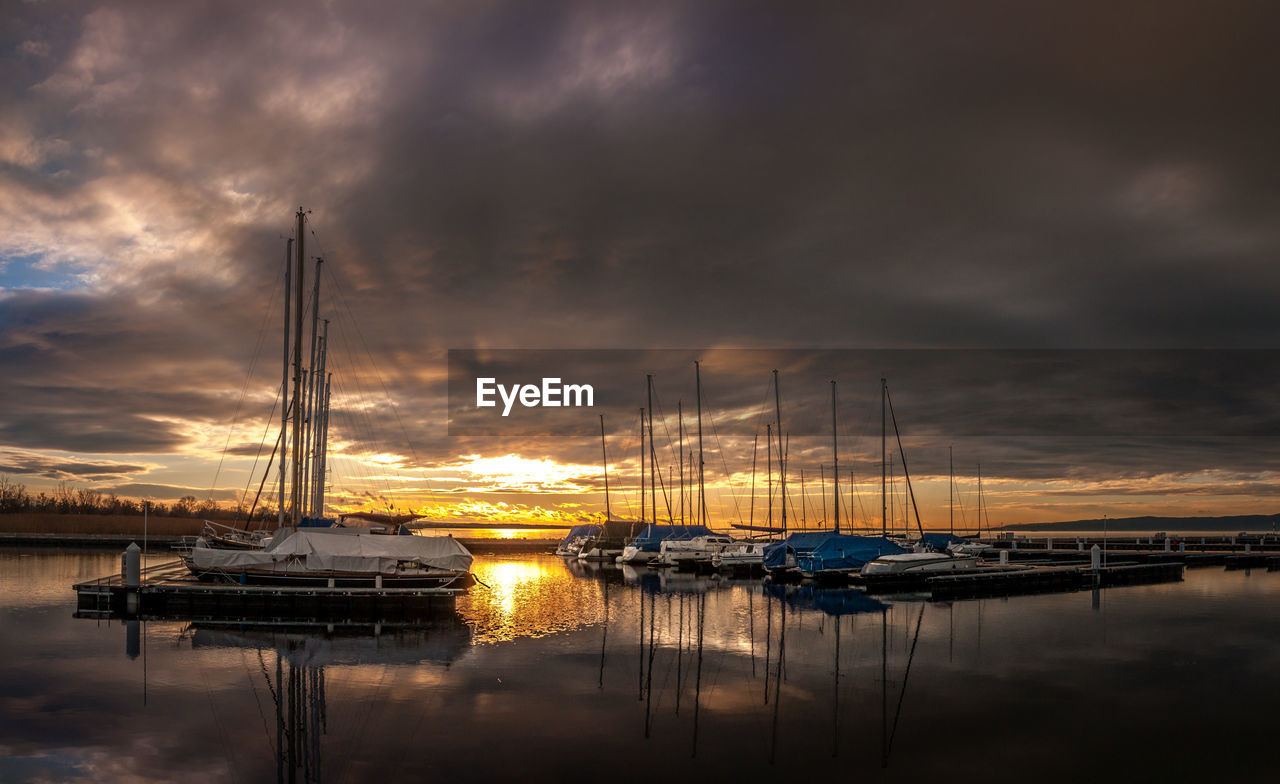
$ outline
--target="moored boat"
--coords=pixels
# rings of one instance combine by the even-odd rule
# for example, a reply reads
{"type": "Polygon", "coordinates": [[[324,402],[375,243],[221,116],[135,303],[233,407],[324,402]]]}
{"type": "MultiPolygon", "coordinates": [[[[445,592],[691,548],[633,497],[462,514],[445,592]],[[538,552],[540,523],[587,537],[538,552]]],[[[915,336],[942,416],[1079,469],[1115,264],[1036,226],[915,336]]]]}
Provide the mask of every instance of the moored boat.
{"type": "Polygon", "coordinates": [[[884,555],[866,563],[862,568],[862,574],[867,575],[930,572],[942,572],[977,568],[977,555],[955,555],[945,551],[940,552],[918,552],[884,555]]]}

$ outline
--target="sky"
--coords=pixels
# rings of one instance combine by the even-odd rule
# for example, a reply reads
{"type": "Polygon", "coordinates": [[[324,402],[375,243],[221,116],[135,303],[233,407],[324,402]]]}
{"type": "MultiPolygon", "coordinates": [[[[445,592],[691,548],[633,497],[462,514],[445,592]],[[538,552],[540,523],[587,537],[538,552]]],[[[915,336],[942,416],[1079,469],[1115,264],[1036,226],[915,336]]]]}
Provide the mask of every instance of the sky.
{"type": "MultiPolygon", "coordinates": [[[[680,349],[707,360],[710,415],[753,425],[729,433],[707,462],[713,520],[748,518],[751,449],[771,368],[784,367],[783,419],[826,398],[834,368],[807,366],[800,349],[930,350],[952,358],[974,349],[1187,351],[1157,377],[1170,380],[1219,350],[1257,350],[1242,381],[1227,369],[1199,383],[1128,392],[1163,412],[1160,426],[1122,427],[1123,415],[1034,377],[955,387],[891,379],[925,527],[948,524],[948,446],[967,520],[973,516],[978,463],[993,524],[1147,514],[1275,513],[1276,447],[1265,351],[1277,345],[1279,118],[1273,95],[1278,8],[1273,3],[753,2],[71,3],[6,1],[0,19],[0,474],[33,490],[67,487],[167,500],[190,494],[227,503],[253,496],[276,434],[284,244],[300,206],[307,210],[307,255],[325,257],[321,311],[331,320],[334,381],[330,511],[394,507],[444,519],[571,523],[603,513],[599,441],[588,436],[474,435],[450,432],[449,349],[680,349]],[[962,392],[1020,417],[1016,430],[946,420],[962,392]],[[753,364],[715,367],[714,353],[731,347],[778,352],[753,364]]],[[[635,396],[608,425],[614,514],[637,514],[638,422],[646,373],[654,373],[669,431],[676,399],[688,405],[691,366],[633,362],[617,385],[635,396]]],[[[843,512],[865,522],[879,514],[879,443],[877,371],[842,375],[842,447],[856,484],[843,512]]],[[[811,497],[794,514],[822,516],[812,477],[831,463],[823,437],[796,433],[788,452],[790,493],[803,468],[811,497]]]]}

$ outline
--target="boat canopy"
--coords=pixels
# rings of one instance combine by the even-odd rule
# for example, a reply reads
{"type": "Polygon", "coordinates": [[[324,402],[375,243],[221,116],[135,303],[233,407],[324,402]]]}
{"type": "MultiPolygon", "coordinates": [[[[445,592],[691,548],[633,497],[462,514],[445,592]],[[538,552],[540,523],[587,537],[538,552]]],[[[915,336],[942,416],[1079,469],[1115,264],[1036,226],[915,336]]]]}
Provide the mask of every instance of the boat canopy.
{"type": "Polygon", "coordinates": [[[782,568],[786,565],[788,552],[796,557],[810,552],[826,538],[834,535],[828,531],[810,531],[806,532],[793,533],[782,540],[765,545],[763,558],[765,569],[775,569],[782,568]]]}
{"type": "Polygon", "coordinates": [[[567,545],[577,538],[595,536],[600,532],[601,528],[600,524],[583,524],[572,527],[561,541],[561,545],[567,545]]]}
{"type": "Polygon", "coordinates": [[[637,529],[641,524],[637,522],[621,520],[611,520],[599,526],[599,530],[592,538],[598,544],[605,544],[620,549],[634,537],[637,529]]]}
{"type": "MultiPolygon", "coordinates": [[[[468,550],[452,537],[364,535],[352,529],[300,529],[285,537],[276,536],[265,550],[232,550],[198,547],[192,550],[192,562],[201,569],[222,569],[232,572],[245,569],[285,570],[302,560],[307,570],[383,574],[394,574],[401,562],[415,562],[423,566],[462,572],[469,571],[473,559],[468,550]]],[[[289,572],[296,573],[296,566],[289,572]]]]}
{"type": "Polygon", "coordinates": [[[696,537],[714,535],[712,531],[705,526],[698,525],[650,524],[631,543],[643,552],[659,552],[661,541],[689,540],[696,537]]]}
{"type": "Polygon", "coordinates": [[[297,526],[300,528],[327,528],[336,526],[339,522],[333,518],[323,518],[303,517],[297,526]]]}
{"type": "Polygon", "coordinates": [[[936,551],[941,551],[946,550],[949,545],[956,543],[965,544],[968,540],[949,533],[925,533],[921,537],[918,543],[931,550],[936,551]]]}
{"type": "Polygon", "coordinates": [[[886,537],[836,534],[828,534],[826,538],[806,553],[797,553],[796,563],[801,572],[809,574],[836,571],[842,572],[861,569],[866,563],[884,555],[907,553],[908,551],[886,537]]]}

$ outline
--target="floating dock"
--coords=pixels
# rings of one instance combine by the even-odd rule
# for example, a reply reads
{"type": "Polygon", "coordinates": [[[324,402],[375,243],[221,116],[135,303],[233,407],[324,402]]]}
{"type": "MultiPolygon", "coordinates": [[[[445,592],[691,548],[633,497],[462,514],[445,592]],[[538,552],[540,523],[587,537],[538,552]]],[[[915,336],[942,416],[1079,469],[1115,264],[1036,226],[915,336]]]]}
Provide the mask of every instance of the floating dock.
{"type": "Polygon", "coordinates": [[[902,593],[926,593],[936,600],[1073,591],[1127,585],[1173,582],[1182,580],[1184,564],[1176,562],[1152,564],[1125,564],[1094,568],[1087,566],[1031,566],[982,568],[955,573],[923,572],[862,576],[862,584],[868,594],[902,593]]]}
{"type": "Polygon", "coordinates": [[[180,560],[150,567],[142,572],[139,586],[128,586],[119,574],[75,585],[78,617],[146,617],[150,619],[177,618],[188,620],[282,623],[307,621],[315,623],[404,622],[427,620],[454,612],[457,596],[466,592],[463,588],[344,588],[263,586],[201,582],[193,578],[180,560]]]}

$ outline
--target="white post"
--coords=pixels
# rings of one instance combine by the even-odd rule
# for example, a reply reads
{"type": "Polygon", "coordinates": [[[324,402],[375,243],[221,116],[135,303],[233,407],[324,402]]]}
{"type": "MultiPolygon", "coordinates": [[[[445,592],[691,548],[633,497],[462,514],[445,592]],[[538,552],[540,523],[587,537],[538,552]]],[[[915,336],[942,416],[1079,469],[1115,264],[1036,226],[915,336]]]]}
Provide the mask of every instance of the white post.
{"type": "Polygon", "coordinates": [[[1053,550],[1054,548],[1054,541],[1053,537],[1048,537],[1046,541],[1046,551],[1053,550]]]}
{"type": "Polygon", "coordinates": [[[1171,552],[1171,541],[1167,536],[1164,541],[1164,552],[1171,552]]]}
{"type": "Polygon", "coordinates": [[[1001,549],[999,556],[999,564],[1002,566],[1006,566],[1008,562],[1009,551],[1001,549]]]}
{"type": "Polygon", "coordinates": [[[1101,563],[1101,548],[1096,544],[1091,547],[1091,569],[1095,572],[1100,569],[1101,563]]]}

